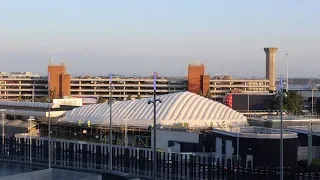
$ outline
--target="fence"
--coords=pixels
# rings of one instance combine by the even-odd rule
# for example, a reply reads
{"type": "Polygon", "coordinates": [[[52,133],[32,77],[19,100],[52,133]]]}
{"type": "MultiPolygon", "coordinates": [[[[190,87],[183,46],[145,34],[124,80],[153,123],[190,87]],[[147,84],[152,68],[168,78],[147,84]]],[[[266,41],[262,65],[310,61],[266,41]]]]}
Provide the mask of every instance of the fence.
{"type": "MultiPolygon", "coordinates": [[[[213,180],[224,179],[279,179],[279,168],[271,165],[262,167],[246,165],[253,168],[246,168],[236,161],[221,159],[215,158],[206,154],[192,154],[194,153],[185,154],[161,152],[157,152],[157,179],[190,179],[194,180],[203,179],[213,180]]],[[[77,170],[91,172],[110,172],[109,161],[109,144],[104,144],[52,139],[50,144],[52,148],[52,167],[77,170]]],[[[44,138],[32,139],[30,149],[30,139],[24,138],[6,137],[4,144],[0,138],[0,157],[2,161],[7,161],[21,163],[30,163],[34,165],[39,165],[48,166],[48,141],[44,138]]],[[[116,172],[136,175],[144,179],[151,179],[153,170],[153,153],[150,149],[118,146],[114,145],[112,149],[112,171],[116,172]]],[[[284,173],[285,179],[319,179],[319,173],[305,170],[295,166],[284,167],[284,173]]]]}

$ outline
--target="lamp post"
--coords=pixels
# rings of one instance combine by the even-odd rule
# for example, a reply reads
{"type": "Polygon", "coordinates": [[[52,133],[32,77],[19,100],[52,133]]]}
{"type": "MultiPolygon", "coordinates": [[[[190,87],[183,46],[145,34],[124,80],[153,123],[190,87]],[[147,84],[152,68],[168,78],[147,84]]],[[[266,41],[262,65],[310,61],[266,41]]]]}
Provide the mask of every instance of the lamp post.
{"type": "Polygon", "coordinates": [[[154,109],[153,108],[154,113],[153,122],[153,157],[154,161],[153,168],[153,179],[155,180],[157,176],[156,177],[157,171],[157,161],[156,144],[156,102],[162,103],[162,101],[161,100],[156,98],[156,84],[157,74],[158,73],[154,72],[154,90],[153,99],[151,99],[148,101],[148,105],[149,104],[153,103],[154,109]]]}
{"type": "Polygon", "coordinates": [[[48,86],[47,84],[48,92],[48,167],[50,170],[51,166],[51,96],[50,79],[50,72],[48,72],[48,86]]]}
{"type": "Polygon", "coordinates": [[[1,110],[2,122],[2,145],[4,145],[5,135],[4,129],[5,131],[4,124],[5,115],[4,112],[8,111],[5,109],[1,109],[0,112],[1,110]]]}
{"type": "Polygon", "coordinates": [[[280,180],[283,180],[283,86],[282,77],[281,75],[280,84],[280,88],[281,86],[280,91],[281,89],[280,96],[280,180]]]}
{"type": "Polygon", "coordinates": [[[110,127],[109,136],[109,149],[110,147],[109,153],[110,151],[109,156],[109,163],[110,171],[112,171],[112,139],[113,141],[112,132],[112,110],[113,96],[112,92],[113,88],[112,83],[112,73],[110,73],[109,78],[110,76],[109,82],[110,86],[109,88],[110,92],[109,105],[109,129],[110,127]]]}
{"type": "Polygon", "coordinates": [[[311,93],[312,99],[311,98],[312,103],[311,101],[311,105],[312,111],[311,109],[311,114],[313,117],[314,106],[313,108],[314,104],[314,91],[318,89],[315,89],[320,86],[320,84],[317,84],[313,86],[312,89],[311,93]]]}
{"type": "Polygon", "coordinates": [[[239,124],[237,121],[237,163],[239,163],[239,143],[240,145],[239,140],[240,131],[239,124]]]}
{"type": "Polygon", "coordinates": [[[31,131],[32,125],[32,121],[36,120],[35,119],[30,117],[31,118],[27,119],[29,122],[29,132],[30,146],[30,164],[32,161],[32,136],[31,131]]]}
{"type": "Polygon", "coordinates": [[[289,54],[287,52],[285,55],[286,59],[285,57],[286,61],[286,92],[288,92],[289,86],[288,88],[289,84],[289,80],[288,67],[288,62],[289,64],[288,59],[289,54]]]}
{"type": "Polygon", "coordinates": [[[247,97],[247,102],[248,100],[247,105],[247,109],[249,115],[250,109],[250,95],[252,95],[250,92],[247,97]]]}
{"type": "Polygon", "coordinates": [[[124,120],[125,120],[125,148],[127,148],[128,144],[127,128],[128,116],[129,109],[127,109],[126,116],[124,120]]]}
{"type": "Polygon", "coordinates": [[[313,137],[312,130],[312,121],[310,118],[308,128],[308,165],[310,165],[312,160],[312,151],[311,153],[312,149],[312,135],[313,137]]]}

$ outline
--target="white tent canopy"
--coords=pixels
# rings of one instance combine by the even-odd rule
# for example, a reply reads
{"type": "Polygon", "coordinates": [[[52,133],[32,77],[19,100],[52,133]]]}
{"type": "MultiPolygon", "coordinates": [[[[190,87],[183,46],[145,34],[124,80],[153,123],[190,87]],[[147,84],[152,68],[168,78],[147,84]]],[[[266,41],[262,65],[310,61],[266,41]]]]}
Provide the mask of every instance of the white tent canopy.
{"type": "MultiPolygon", "coordinates": [[[[157,107],[156,111],[157,123],[165,125],[171,125],[177,123],[187,123],[192,127],[207,127],[211,125],[216,126],[223,124],[231,125],[236,122],[237,124],[242,125],[247,124],[247,120],[245,116],[222,104],[208,99],[190,92],[182,92],[163,95],[156,97],[162,100],[162,103],[157,102],[157,107]]],[[[115,102],[112,105],[112,121],[113,125],[121,125],[125,124],[125,119],[127,119],[127,124],[130,126],[148,126],[153,124],[153,105],[148,103],[148,98],[115,102]]],[[[89,120],[91,124],[109,125],[110,108],[107,102],[102,104],[86,105],[69,111],[64,117],[60,119],[60,122],[80,123],[88,123],[89,120]]]]}

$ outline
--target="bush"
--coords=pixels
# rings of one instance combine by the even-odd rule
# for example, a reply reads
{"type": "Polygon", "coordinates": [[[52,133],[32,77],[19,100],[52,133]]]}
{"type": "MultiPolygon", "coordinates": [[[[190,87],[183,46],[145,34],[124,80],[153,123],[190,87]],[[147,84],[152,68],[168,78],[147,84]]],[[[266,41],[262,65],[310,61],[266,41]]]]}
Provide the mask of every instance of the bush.
{"type": "Polygon", "coordinates": [[[310,170],[314,171],[315,172],[319,172],[320,168],[320,159],[313,159],[310,165],[310,170]]]}

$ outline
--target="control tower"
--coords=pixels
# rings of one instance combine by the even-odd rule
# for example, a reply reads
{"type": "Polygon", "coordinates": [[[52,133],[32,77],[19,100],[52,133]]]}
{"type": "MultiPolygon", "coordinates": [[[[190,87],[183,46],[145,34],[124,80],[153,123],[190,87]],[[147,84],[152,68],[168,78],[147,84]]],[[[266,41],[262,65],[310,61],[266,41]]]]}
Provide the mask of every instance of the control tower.
{"type": "Polygon", "coordinates": [[[278,48],[272,47],[267,47],[269,48],[264,48],[264,50],[266,54],[266,79],[270,80],[269,81],[269,91],[276,91],[276,59],[276,55],[278,48]]]}

